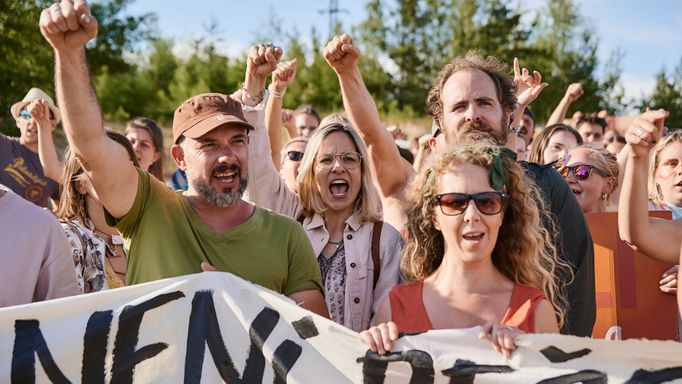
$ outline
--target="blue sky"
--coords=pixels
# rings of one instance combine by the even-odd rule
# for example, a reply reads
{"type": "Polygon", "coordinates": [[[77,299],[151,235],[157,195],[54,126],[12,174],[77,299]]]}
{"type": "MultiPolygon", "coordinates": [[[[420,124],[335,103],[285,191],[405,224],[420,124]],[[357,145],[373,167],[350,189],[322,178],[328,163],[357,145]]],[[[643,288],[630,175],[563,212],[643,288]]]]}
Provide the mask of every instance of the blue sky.
{"type": "MultiPolygon", "coordinates": [[[[669,71],[682,61],[682,0],[576,0],[587,24],[593,27],[600,40],[598,55],[603,64],[612,52],[619,47],[625,54],[621,62],[623,73],[621,78],[627,95],[639,97],[643,93],[648,94],[653,89],[656,75],[664,65],[669,71]]],[[[270,15],[275,13],[285,30],[296,29],[307,37],[313,25],[321,34],[326,35],[328,30],[328,17],[318,11],[328,7],[330,1],[292,0],[260,0],[254,1],[232,0],[202,0],[188,1],[166,0],[137,0],[128,7],[128,14],[138,14],[152,12],[157,14],[160,33],[166,37],[173,37],[177,44],[177,50],[181,52],[191,39],[202,37],[205,33],[205,26],[217,20],[221,50],[231,55],[239,54],[255,41],[260,31],[267,30],[270,15]]],[[[338,15],[346,26],[357,24],[365,18],[364,0],[338,0],[339,6],[345,12],[338,15]]],[[[524,0],[523,7],[531,10],[544,4],[544,0],[524,0]]]]}

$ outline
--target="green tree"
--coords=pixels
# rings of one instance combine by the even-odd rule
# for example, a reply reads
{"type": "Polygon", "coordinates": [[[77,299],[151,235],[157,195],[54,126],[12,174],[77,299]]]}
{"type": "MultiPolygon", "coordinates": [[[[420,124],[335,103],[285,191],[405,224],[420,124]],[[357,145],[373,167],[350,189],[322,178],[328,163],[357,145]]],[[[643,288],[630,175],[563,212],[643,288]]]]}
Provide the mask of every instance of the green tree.
{"type": "MultiPolygon", "coordinates": [[[[41,35],[38,26],[41,10],[50,5],[53,1],[39,0],[16,1],[12,0],[0,0],[0,54],[3,59],[0,63],[0,90],[0,130],[13,135],[19,134],[9,110],[10,106],[24,96],[30,87],[38,86],[54,96],[53,54],[48,44],[41,35]]],[[[110,74],[130,71],[132,65],[125,61],[125,56],[134,50],[137,44],[148,38],[154,30],[154,16],[150,14],[138,16],[124,16],[123,12],[132,0],[108,0],[92,4],[92,11],[100,23],[97,39],[87,51],[91,71],[96,75],[102,73],[110,74]]]]}
{"type": "Polygon", "coordinates": [[[666,121],[666,126],[672,129],[682,129],[682,58],[679,64],[669,74],[663,66],[658,74],[656,78],[656,86],[651,96],[642,98],[639,103],[642,110],[648,107],[652,109],[657,109],[662,108],[670,112],[670,116],[666,121]]]}

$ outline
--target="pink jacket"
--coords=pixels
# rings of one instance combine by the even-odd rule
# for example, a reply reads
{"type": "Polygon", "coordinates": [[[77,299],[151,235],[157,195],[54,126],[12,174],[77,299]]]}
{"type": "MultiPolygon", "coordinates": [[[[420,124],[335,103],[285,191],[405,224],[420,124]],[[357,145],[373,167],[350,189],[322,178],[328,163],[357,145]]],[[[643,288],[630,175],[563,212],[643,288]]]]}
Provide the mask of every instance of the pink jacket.
{"type": "MultiPolygon", "coordinates": [[[[400,257],[403,241],[397,230],[388,223],[384,223],[381,234],[380,249],[381,272],[376,286],[373,290],[373,278],[374,268],[371,252],[371,238],[373,230],[373,222],[360,223],[356,215],[351,215],[346,221],[343,237],[345,250],[347,275],[344,305],[344,326],[359,332],[368,328],[374,315],[392,287],[399,282],[399,269],[400,257]]],[[[249,134],[249,181],[245,199],[263,207],[296,219],[301,215],[303,208],[301,200],[295,193],[288,189],[283,179],[272,164],[269,141],[262,114],[248,111],[245,116],[256,129],[249,134]]],[[[316,255],[320,254],[329,238],[322,216],[316,213],[313,217],[304,219],[303,227],[310,240],[316,255]]]]}

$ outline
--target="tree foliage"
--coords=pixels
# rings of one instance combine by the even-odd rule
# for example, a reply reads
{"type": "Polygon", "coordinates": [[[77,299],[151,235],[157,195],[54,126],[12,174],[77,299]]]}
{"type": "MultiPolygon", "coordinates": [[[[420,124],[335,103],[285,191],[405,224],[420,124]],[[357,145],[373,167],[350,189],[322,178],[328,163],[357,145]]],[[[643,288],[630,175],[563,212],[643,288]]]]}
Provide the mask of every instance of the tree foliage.
{"type": "Polygon", "coordinates": [[[649,97],[644,97],[640,102],[641,109],[649,108],[654,109],[662,108],[670,112],[670,116],[666,121],[666,125],[672,129],[682,129],[682,57],[679,64],[669,73],[662,67],[656,78],[656,85],[653,94],[649,97]]]}
{"type": "MultiPolygon", "coordinates": [[[[53,2],[45,0],[0,0],[0,55],[3,59],[0,63],[0,111],[0,130],[12,134],[18,134],[9,110],[11,105],[22,98],[31,87],[39,87],[54,96],[54,57],[49,45],[42,37],[38,25],[41,11],[53,2]]],[[[90,44],[87,54],[91,69],[94,74],[120,75],[123,80],[129,81],[135,70],[135,65],[126,60],[126,55],[135,51],[137,44],[150,38],[154,29],[155,17],[150,14],[138,16],[122,16],[123,11],[132,0],[109,0],[92,4],[92,12],[98,20],[100,25],[96,41],[90,44]]],[[[110,83],[123,92],[129,91],[116,79],[110,83]]]]}

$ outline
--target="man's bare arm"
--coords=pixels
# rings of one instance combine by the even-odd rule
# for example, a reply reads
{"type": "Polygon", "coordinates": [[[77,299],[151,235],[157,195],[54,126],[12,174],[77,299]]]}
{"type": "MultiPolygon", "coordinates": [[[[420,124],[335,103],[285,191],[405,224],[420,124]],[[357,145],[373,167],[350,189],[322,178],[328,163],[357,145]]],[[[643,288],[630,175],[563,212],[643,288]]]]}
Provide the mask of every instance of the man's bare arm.
{"type": "Polygon", "coordinates": [[[92,83],[85,55],[85,44],[96,36],[98,25],[96,20],[91,14],[87,2],[83,0],[70,1],[65,0],[42,11],[40,22],[41,33],[54,49],[56,62],[55,71],[55,80],[58,100],[63,118],[63,124],[71,149],[81,162],[104,206],[115,217],[121,217],[128,213],[134,201],[137,190],[138,178],[134,167],[124,147],[109,139],[105,133],[100,107],[92,83]]]}
{"type": "Polygon", "coordinates": [[[359,51],[347,34],[333,38],[324,49],[324,57],[337,74],[340,83],[345,111],[348,115],[353,125],[358,131],[366,144],[373,163],[381,194],[385,196],[392,196],[401,192],[414,173],[412,166],[405,160],[401,156],[391,134],[383,127],[374,101],[366,87],[357,64],[360,55],[359,51]]]}

